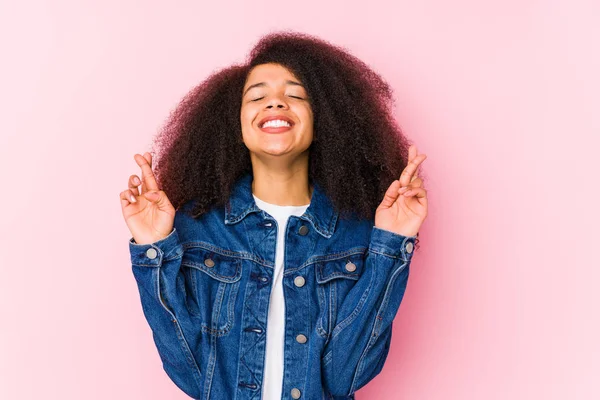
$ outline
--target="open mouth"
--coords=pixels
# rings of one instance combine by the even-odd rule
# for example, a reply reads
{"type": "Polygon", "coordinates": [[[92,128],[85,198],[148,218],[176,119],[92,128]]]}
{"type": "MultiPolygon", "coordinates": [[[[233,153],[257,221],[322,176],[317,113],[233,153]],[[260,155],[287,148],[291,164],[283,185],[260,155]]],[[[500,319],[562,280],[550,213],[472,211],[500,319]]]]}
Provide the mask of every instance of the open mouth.
{"type": "Polygon", "coordinates": [[[286,117],[278,116],[272,116],[264,119],[259,122],[258,127],[263,131],[269,133],[278,133],[285,132],[291,130],[294,125],[293,121],[286,117]]]}
{"type": "Polygon", "coordinates": [[[269,120],[262,124],[261,128],[276,128],[285,126],[290,127],[291,127],[291,125],[288,121],[277,119],[273,120],[269,120]]]}

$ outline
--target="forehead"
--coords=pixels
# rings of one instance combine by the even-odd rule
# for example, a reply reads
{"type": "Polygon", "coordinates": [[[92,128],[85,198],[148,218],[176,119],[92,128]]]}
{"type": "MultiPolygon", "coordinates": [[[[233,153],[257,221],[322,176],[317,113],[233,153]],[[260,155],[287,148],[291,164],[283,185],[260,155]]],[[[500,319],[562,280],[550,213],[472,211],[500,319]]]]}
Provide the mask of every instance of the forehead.
{"type": "Polygon", "coordinates": [[[261,64],[254,67],[247,76],[245,88],[246,87],[254,83],[271,81],[273,83],[284,83],[288,80],[296,81],[300,83],[300,81],[290,70],[279,64],[270,63],[268,64],[261,64]]]}

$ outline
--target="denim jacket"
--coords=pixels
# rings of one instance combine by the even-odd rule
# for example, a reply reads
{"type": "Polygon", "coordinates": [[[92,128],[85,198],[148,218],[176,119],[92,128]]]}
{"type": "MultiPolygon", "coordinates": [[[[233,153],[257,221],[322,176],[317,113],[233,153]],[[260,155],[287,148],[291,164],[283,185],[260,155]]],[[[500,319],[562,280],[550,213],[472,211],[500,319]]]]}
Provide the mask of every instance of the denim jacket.
{"type": "Polygon", "coordinates": [[[168,236],[151,244],[137,244],[131,237],[129,245],[133,273],[139,290],[142,308],[166,373],[179,388],[194,399],[229,400],[260,399],[265,359],[267,317],[275,258],[277,229],[286,229],[283,280],[285,307],[284,371],[282,399],[354,399],[354,392],[364,386],[380,372],[387,357],[392,334],[392,323],[405,292],[416,236],[404,236],[374,226],[373,220],[340,218],[320,186],[315,182],[310,205],[302,216],[290,216],[286,226],[278,227],[275,219],[256,205],[251,192],[252,175],[248,174],[236,182],[226,207],[214,207],[196,220],[182,211],[192,204],[187,203],[176,213],[173,230],[168,236]]]}

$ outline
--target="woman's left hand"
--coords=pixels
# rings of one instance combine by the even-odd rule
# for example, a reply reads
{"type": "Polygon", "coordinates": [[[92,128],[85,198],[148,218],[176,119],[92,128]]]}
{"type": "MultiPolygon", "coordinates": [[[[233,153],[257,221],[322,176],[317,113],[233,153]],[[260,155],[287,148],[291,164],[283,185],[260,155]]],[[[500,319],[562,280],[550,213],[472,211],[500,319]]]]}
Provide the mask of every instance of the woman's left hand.
{"type": "Polygon", "coordinates": [[[381,203],[376,210],[375,217],[375,226],[405,236],[413,236],[417,234],[423,222],[427,215],[427,194],[426,190],[422,188],[422,181],[417,175],[417,168],[426,158],[426,154],[421,154],[417,155],[417,149],[415,145],[409,146],[409,163],[403,171],[399,179],[393,181],[387,190],[381,203]]]}

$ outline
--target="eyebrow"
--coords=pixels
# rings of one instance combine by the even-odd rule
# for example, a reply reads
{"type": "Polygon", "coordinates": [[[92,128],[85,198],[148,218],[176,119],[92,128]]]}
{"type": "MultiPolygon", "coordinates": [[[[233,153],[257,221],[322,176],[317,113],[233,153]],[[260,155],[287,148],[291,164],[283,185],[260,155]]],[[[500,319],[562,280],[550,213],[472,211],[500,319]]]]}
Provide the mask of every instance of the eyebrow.
{"type": "MultiPolygon", "coordinates": [[[[244,91],[243,96],[245,96],[248,91],[253,88],[258,87],[262,87],[266,86],[266,83],[264,82],[261,82],[251,85],[244,91]]],[[[289,85],[293,85],[297,86],[304,87],[303,85],[298,82],[290,80],[286,80],[286,84],[289,85]]]]}

